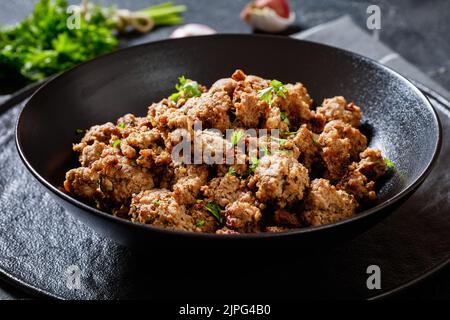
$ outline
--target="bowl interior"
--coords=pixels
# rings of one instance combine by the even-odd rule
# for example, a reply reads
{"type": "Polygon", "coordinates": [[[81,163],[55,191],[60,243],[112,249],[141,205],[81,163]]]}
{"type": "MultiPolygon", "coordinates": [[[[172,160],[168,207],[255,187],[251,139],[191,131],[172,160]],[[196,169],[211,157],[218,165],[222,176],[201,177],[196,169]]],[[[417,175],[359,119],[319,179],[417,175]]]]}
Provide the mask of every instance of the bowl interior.
{"type": "Polygon", "coordinates": [[[228,35],[215,35],[158,42],[131,48],[103,57],[82,65],[48,83],[30,99],[20,117],[17,135],[19,145],[23,155],[35,172],[56,188],[61,186],[67,169],[78,166],[76,154],[71,150],[72,144],[81,138],[75,131],[80,128],[85,129],[93,125],[115,120],[123,114],[145,115],[149,104],[173,93],[177,77],[183,75],[209,86],[217,79],[230,76],[236,68],[243,69],[246,73],[287,82],[299,81],[305,84],[316,103],[320,104],[324,98],[341,95],[361,106],[364,115],[362,129],[369,137],[371,146],[379,148],[395,165],[398,174],[386,178],[380,183],[379,202],[385,202],[416,181],[431,162],[439,142],[439,126],[436,116],[427,100],[416,88],[395,73],[368,60],[341,50],[317,44],[284,38],[228,35]]]}

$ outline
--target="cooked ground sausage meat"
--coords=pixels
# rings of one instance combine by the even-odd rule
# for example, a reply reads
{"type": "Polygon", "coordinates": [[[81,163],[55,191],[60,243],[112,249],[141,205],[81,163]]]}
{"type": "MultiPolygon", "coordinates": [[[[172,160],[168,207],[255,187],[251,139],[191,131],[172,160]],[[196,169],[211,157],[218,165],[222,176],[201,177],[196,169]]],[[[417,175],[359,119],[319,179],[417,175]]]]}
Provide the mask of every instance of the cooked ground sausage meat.
{"type": "Polygon", "coordinates": [[[380,150],[367,147],[367,138],[359,129],[362,116],[361,109],[341,96],[326,99],[316,109],[305,86],[301,83],[283,84],[276,80],[268,80],[236,70],[231,77],[217,80],[210,89],[182,76],[176,93],[149,106],[147,114],[143,117],[127,114],[118,119],[115,125],[111,122],[91,127],[73,148],[78,154],[80,166],[67,172],[64,187],[68,193],[103,210],[138,223],[176,230],[222,234],[234,234],[254,232],[284,232],[291,229],[332,223],[352,216],[376,199],[376,180],[386,174],[387,166],[380,150]],[[195,124],[200,122],[201,128],[197,130],[195,124]]]}

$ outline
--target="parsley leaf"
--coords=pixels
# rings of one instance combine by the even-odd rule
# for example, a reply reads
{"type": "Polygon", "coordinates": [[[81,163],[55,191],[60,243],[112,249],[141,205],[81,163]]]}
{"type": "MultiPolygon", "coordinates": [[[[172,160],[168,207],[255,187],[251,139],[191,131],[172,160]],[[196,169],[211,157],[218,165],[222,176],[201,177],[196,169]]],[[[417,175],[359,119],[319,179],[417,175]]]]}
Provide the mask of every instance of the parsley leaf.
{"type": "Polygon", "coordinates": [[[286,97],[287,90],[285,86],[280,81],[273,79],[275,80],[271,80],[271,85],[268,87],[259,91],[258,92],[258,98],[263,101],[266,102],[271,108],[275,96],[278,96],[284,98],[286,97]]]}
{"type": "Polygon", "coordinates": [[[201,219],[197,219],[199,220],[196,220],[196,225],[197,227],[201,227],[204,226],[205,222],[205,221],[201,219]]]}
{"type": "Polygon", "coordinates": [[[266,145],[260,145],[260,149],[263,151],[264,155],[265,155],[269,156],[270,154],[270,153],[266,145]]]}
{"type": "Polygon", "coordinates": [[[271,85],[275,94],[278,96],[285,98],[286,96],[287,90],[283,84],[283,83],[275,79],[271,81],[271,85]]]}
{"type": "Polygon", "coordinates": [[[237,172],[233,167],[229,167],[227,174],[238,177],[238,173],[237,172]]]}
{"type": "Polygon", "coordinates": [[[125,123],[119,123],[117,127],[118,127],[122,129],[126,128],[125,127],[125,123]]]}
{"type": "Polygon", "coordinates": [[[287,124],[289,127],[290,123],[289,119],[286,113],[284,112],[280,112],[280,116],[281,120],[287,124]]]}
{"type": "Polygon", "coordinates": [[[396,169],[394,164],[391,160],[386,157],[383,158],[386,164],[390,169],[394,170],[396,169]]]}
{"type": "Polygon", "coordinates": [[[237,145],[238,143],[244,135],[243,131],[238,130],[234,130],[231,137],[231,142],[233,146],[237,145]]]}
{"type": "Polygon", "coordinates": [[[270,107],[272,104],[272,97],[273,89],[272,87],[268,87],[264,89],[263,89],[258,92],[258,98],[263,101],[267,103],[270,107]]]}
{"type": "Polygon", "coordinates": [[[279,138],[272,136],[271,135],[271,139],[277,142],[282,145],[283,144],[287,142],[288,141],[287,139],[279,138]]]}
{"type": "Polygon", "coordinates": [[[250,158],[250,162],[249,171],[252,173],[254,173],[259,164],[259,160],[260,161],[256,156],[254,156],[250,158]]]}
{"type": "Polygon", "coordinates": [[[179,79],[179,83],[175,85],[175,87],[178,92],[172,94],[168,99],[174,102],[177,102],[181,95],[186,98],[198,97],[201,96],[201,92],[199,84],[195,81],[189,80],[184,77],[185,76],[181,76],[177,79],[179,79]]]}
{"type": "Polygon", "coordinates": [[[112,144],[112,147],[115,148],[116,148],[120,145],[121,141],[121,139],[119,139],[115,140],[112,144]]]}
{"type": "Polygon", "coordinates": [[[220,206],[216,203],[214,202],[210,202],[203,207],[214,216],[219,223],[222,223],[222,218],[221,213],[220,215],[221,210],[220,206]]]}

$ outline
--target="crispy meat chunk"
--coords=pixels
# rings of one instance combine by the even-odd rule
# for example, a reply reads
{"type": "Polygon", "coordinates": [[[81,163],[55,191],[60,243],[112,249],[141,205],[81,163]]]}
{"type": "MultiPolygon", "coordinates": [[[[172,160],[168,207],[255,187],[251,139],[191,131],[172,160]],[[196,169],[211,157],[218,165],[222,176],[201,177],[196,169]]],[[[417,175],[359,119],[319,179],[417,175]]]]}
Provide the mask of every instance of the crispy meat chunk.
{"type": "Polygon", "coordinates": [[[236,118],[240,124],[244,127],[249,128],[253,128],[257,127],[259,123],[264,116],[266,112],[266,104],[261,101],[258,97],[256,91],[248,92],[240,92],[235,90],[234,102],[235,112],[236,118]],[[239,99],[238,96],[238,92],[239,92],[239,99]]]}
{"type": "Polygon", "coordinates": [[[237,200],[242,194],[241,181],[238,177],[228,174],[223,177],[213,178],[207,185],[202,187],[202,191],[205,197],[215,202],[222,207],[224,207],[233,202],[237,200]]]}
{"type": "Polygon", "coordinates": [[[74,151],[80,151],[84,146],[92,144],[96,141],[102,142],[108,145],[110,140],[113,135],[120,135],[120,130],[113,123],[109,122],[102,125],[96,125],[91,127],[86,133],[79,144],[74,147],[74,151]]]}
{"type": "Polygon", "coordinates": [[[306,125],[302,125],[295,135],[291,136],[290,138],[295,144],[299,150],[300,155],[299,160],[303,165],[309,169],[312,167],[313,163],[317,162],[320,157],[320,146],[318,142],[318,135],[313,133],[308,129],[306,125]]]}
{"type": "Polygon", "coordinates": [[[267,226],[264,231],[268,233],[278,233],[285,232],[289,230],[289,228],[276,226],[267,226]]]}
{"type": "Polygon", "coordinates": [[[304,191],[309,185],[309,181],[308,170],[295,159],[290,157],[279,154],[265,156],[260,159],[258,167],[256,169],[254,177],[257,189],[256,196],[261,202],[274,201],[281,209],[287,205],[303,199],[304,191]]]}
{"type": "Polygon", "coordinates": [[[261,120],[263,119],[268,110],[267,104],[258,98],[258,91],[269,86],[269,82],[259,77],[250,75],[246,75],[238,69],[233,76],[234,78],[239,79],[233,93],[233,98],[232,100],[235,112],[237,122],[241,127],[248,128],[256,128],[261,120]]]}
{"type": "Polygon", "coordinates": [[[344,191],[338,190],[325,179],[316,179],[311,182],[311,187],[305,199],[305,210],[302,215],[302,219],[307,225],[316,226],[327,224],[342,220],[353,216],[357,207],[357,203],[352,195],[350,195],[344,191]]]}
{"type": "Polygon", "coordinates": [[[153,189],[141,192],[133,196],[129,214],[133,221],[146,224],[172,229],[190,231],[195,231],[197,227],[192,216],[188,215],[185,207],[177,203],[169,190],[163,189],[153,189]]]}
{"type": "Polygon", "coordinates": [[[358,164],[358,170],[370,179],[375,180],[385,174],[387,170],[387,166],[385,162],[379,149],[372,148],[368,148],[360,153],[360,161],[358,164]]]}
{"type": "Polygon", "coordinates": [[[147,168],[151,168],[156,165],[167,165],[172,161],[171,156],[166,147],[165,140],[161,131],[156,128],[150,129],[144,126],[128,132],[128,136],[120,141],[120,149],[125,156],[131,159],[135,159],[136,163],[147,168]]]}
{"type": "Polygon", "coordinates": [[[66,179],[64,183],[65,189],[69,192],[81,198],[88,200],[96,200],[99,206],[103,203],[112,206],[130,203],[129,202],[133,193],[137,193],[154,187],[153,175],[145,168],[133,165],[129,159],[120,155],[118,151],[111,148],[110,152],[102,155],[103,157],[93,162],[89,168],[79,168],[70,170],[66,175],[66,179]]]}
{"type": "Polygon", "coordinates": [[[269,109],[265,123],[265,128],[269,130],[279,130],[279,133],[282,134],[289,131],[289,124],[290,122],[286,119],[288,118],[283,118],[282,115],[281,111],[278,107],[274,106],[269,109]]]}
{"type": "Polygon", "coordinates": [[[336,186],[339,189],[344,190],[350,194],[354,195],[357,200],[366,202],[371,201],[376,199],[375,186],[375,180],[386,172],[387,168],[386,164],[381,155],[380,150],[376,149],[368,148],[360,154],[361,160],[359,163],[354,162],[349,167],[347,173],[336,186]]]}
{"type": "Polygon", "coordinates": [[[175,174],[174,183],[172,188],[173,190],[173,196],[179,204],[194,204],[200,191],[201,186],[205,185],[207,182],[209,172],[207,166],[203,165],[187,165],[185,166],[180,166],[176,167],[174,172],[175,174]]]}
{"type": "Polygon", "coordinates": [[[189,212],[193,219],[196,227],[195,231],[200,232],[211,233],[215,233],[219,226],[217,219],[208,212],[204,207],[204,203],[199,203],[193,206],[192,206],[189,212]]]}
{"type": "Polygon", "coordinates": [[[232,99],[233,93],[237,85],[237,81],[231,78],[225,78],[217,80],[211,87],[209,92],[213,93],[219,91],[225,91],[232,99]]]}
{"type": "Polygon", "coordinates": [[[322,148],[322,158],[328,170],[326,177],[332,180],[340,179],[347,172],[347,166],[354,160],[359,160],[359,153],[365,149],[367,145],[367,139],[359,130],[340,120],[333,120],[326,124],[324,130],[320,135],[318,141],[322,148]]]}
{"type": "Polygon", "coordinates": [[[361,112],[360,108],[353,103],[348,103],[344,97],[340,96],[337,96],[329,99],[324,99],[322,106],[318,107],[316,112],[325,116],[327,122],[334,120],[341,120],[346,123],[348,123],[354,127],[358,127],[360,125],[361,117],[361,112]]]}
{"type": "Polygon", "coordinates": [[[290,212],[284,209],[279,209],[275,211],[274,218],[275,225],[281,227],[293,228],[297,228],[301,227],[301,222],[299,218],[296,214],[290,212]]]}
{"type": "Polygon", "coordinates": [[[247,202],[235,201],[226,207],[225,214],[226,221],[225,223],[227,227],[231,229],[242,233],[251,232],[258,232],[260,229],[260,223],[262,216],[260,209],[252,205],[247,202]]]}
{"type": "Polygon", "coordinates": [[[226,91],[218,91],[213,93],[209,92],[203,94],[199,97],[189,99],[186,103],[184,107],[187,111],[187,115],[194,121],[201,121],[203,129],[210,128],[216,128],[223,132],[231,126],[231,123],[228,114],[228,112],[231,107],[231,100],[226,91]]]}
{"type": "Polygon", "coordinates": [[[285,87],[287,90],[285,97],[281,96],[277,96],[274,102],[274,106],[279,106],[280,110],[285,113],[289,122],[292,127],[297,128],[302,124],[310,120],[314,116],[311,112],[310,108],[312,104],[312,100],[309,95],[305,86],[300,83],[293,84],[286,84],[285,87]]]}
{"type": "Polygon", "coordinates": [[[84,167],[89,167],[92,163],[100,158],[104,150],[108,147],[105,143],[97,141],[94,141],[94,143],[90,145],[86,145],[81,151],[81,153],[79,157],[80,164],[84,167]]]}
{"type": "Polygon", "coordinates": [[[233,148],[232,147],[230,142],[223,138],[222,134],[216,130],[204,130],[202,131],[195,132],[195,138],[194,151],[195,161],[201,161],[207,164],[215,164],[224,163],[226,155],[229,149],[233,148]],[[202,155],[202,158],[197,158],[202,155]]]}
{"type": "Polygon", "coordinates": [[[222,228],[217,230],[216,233],[216,234],[229,235],[235,235],[240,233],[236,231],[228,228],[229,227],[224,227],[222,228]]]}

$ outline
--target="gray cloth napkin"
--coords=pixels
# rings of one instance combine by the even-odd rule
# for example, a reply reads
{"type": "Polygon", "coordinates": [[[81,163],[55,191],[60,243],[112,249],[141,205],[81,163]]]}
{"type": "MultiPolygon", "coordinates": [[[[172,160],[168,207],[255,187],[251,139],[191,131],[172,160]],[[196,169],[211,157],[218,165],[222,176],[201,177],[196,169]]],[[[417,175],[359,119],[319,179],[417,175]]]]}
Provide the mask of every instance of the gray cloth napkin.
{"type": "Polygon", "coordinates": [[[397,53],[379,41],[374,33],[372,36],[367,29],[367,32],[356,25],[350,16],[344,16],[335,20],[320,25],[294,35],[293,37],[299,39],[303,39],[314,42],[322,43],[357,53],[377,61],[393,69],[409,79],[422,84],[440,94],[448,100],[450,100],[450,92],[424,74],[424,73],[403,58],[397,53]]]}

